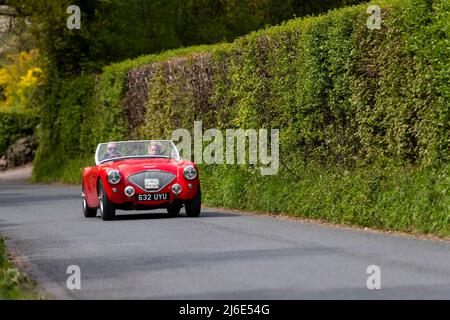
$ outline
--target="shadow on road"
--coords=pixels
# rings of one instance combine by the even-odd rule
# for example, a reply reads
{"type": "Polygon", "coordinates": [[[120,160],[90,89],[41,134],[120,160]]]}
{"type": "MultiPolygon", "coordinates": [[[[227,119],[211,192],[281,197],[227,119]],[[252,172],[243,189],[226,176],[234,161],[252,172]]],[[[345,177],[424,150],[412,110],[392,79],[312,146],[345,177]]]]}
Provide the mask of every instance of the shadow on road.
{"type": "Polygon", "coordinates": [[[115,220],[133,220],[152,219],[166,219],[173,218],[168,215],[169,214],[161,213],[139,213],[135,214],[117,214],[115,218],[115,220]]]}
{"type": "Polygon", "coordinates": [[[228,217],[234,217],[238,216],[237,214],[225,213],[213,212],[207,211],[201,213],[199,217],[195,218],[191,218],[187,217],[184,213],[180,213],[180,215],[175,217],[171,217],[166,213],[156,212],[158,213],[141,213],[123,214],[117,213],[115,220],[132,220],[155,219],[198,219],[205,218],[228,217]]]}

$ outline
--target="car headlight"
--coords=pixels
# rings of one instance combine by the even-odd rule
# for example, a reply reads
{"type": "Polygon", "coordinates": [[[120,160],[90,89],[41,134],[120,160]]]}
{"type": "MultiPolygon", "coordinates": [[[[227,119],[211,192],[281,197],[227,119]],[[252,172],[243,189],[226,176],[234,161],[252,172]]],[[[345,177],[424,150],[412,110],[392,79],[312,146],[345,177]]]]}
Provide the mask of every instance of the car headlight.
{"type": "Polygon", "coordinates": [[[192,180],[196,178],[197,174],[197,172],[194,166],[190,165],[188,166],[186,166],[183,172],[184,177],[189,180],[192,180]]]}
{"type": "Polygon", "coordinates": [[[121,176],[118,170],[110,170],[107,174],[107,179],[109,183],[114,185],[119,183],[121,179],[121,176]]]}

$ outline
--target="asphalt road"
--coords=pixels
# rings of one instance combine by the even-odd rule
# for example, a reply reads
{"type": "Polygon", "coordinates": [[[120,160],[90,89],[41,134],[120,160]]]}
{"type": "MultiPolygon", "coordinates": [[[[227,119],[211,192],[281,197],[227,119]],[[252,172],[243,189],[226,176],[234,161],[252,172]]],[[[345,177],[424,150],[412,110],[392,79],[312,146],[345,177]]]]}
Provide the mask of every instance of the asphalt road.
{"type": "Polygon", "coordinates": [[[288,219],[222,212],[206,209],[199,218],[168,218],[163,211],[152,213],[134,213],[119,211],[120,216],[116,221],[104,222],[99,218],[87,219],[82,216],[79,188],[62,186],[30,185],[23,183],[1,182],[0,187],[0,234],[7,236],[9,246],[20,253],[30,267],[29,273],[52,297],[66,299],[304,299],[400,299],[406,298],[429,299],[450,299],[450,242],[423,240],[370,232],[339,229],[288,219]],[[81,271],[81,290],[66,289],[67,270],[68,265],[78,265],[81,271]],[[381,272],[381,290],[369,290],[365,283],[370,275],[366,273],[368,265],[379,265],[381,272]]]}

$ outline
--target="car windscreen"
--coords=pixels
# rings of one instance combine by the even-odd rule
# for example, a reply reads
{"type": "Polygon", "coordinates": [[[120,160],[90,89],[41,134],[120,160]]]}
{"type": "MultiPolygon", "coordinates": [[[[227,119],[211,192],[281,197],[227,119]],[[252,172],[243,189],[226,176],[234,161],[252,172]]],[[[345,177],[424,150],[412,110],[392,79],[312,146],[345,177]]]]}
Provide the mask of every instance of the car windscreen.
{"type": "Polygon", "coordinates": [[[98,145],[95,157],[96,164],[99,164],[103,162],[108,161],[130,158],[168,158],[179,159],[178,151],[172,141],[168,140],[141,140],[139,141],[123,141],[102,143],[98,145]]]}

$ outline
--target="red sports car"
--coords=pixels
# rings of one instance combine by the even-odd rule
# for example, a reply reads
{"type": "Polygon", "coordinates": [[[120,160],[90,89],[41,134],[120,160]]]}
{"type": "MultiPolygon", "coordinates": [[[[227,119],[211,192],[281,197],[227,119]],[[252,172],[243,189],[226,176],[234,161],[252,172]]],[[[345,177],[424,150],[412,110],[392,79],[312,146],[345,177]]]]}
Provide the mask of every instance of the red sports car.
{"type": "Polygon", "coordinates": [[[190,161],[180,159],[178,150],[172,141],[166,140],[146,140],[144,141],[130,141],[102,143],[98,145],[95,156],[96,167],[85,167],[82,172],[82,204],[85,217],[96,217],[98,207],[103,220],[113,220],[117,209],[124,210],[145,210],[161,208],[166,208],[170,216],[179,215],[180,209],[184,206],[188,217],[199,217],[201,206],[201,199],[200,184],[197,166],[190,161]]]}

